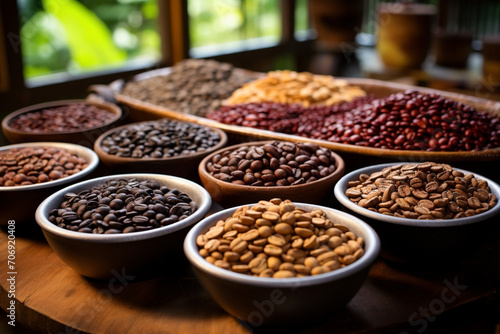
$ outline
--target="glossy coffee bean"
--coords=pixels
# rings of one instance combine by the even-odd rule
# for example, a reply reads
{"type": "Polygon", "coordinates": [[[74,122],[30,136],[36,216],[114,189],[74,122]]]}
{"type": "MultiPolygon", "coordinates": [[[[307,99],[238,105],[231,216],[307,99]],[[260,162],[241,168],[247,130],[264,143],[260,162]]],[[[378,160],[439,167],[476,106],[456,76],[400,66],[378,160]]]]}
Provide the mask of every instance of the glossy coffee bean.
{"type": "Polygon", "coordinates": [[[51,210],[48,220],[62,228],[84,233],[103,234],[130,233],[149,230],[177,222],[188,217],[197,210],[197,205],[185,194],[176,189],[170,189],[159,184],[155,181],[138,181],[134,179],[119,179],[112,180],[88,190],[84,190],[77,194],[69,193],[64,195],[65,200],[58,209],[51,210]],[[98,203],[95,199],[99,199],[98,203]]]}

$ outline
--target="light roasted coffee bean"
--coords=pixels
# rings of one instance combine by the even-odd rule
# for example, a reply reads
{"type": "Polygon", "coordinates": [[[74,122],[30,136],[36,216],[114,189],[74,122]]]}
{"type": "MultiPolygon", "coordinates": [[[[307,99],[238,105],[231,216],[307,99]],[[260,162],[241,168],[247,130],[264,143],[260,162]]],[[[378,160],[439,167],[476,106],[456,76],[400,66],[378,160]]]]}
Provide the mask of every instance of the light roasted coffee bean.
{"type": "Polygon", "coordinates": [[[296,208],[290,200],[273,199],[270,201],[260,201],[252,207],[244,206],[238,209],[232,216],[210,228],[206,233],[197,237],[197,244],[199,248],[199,254],[209,262],[219,267],[240,273],[262,277],[284,278],[301,276],[315,275],[335,270],[350,264],[363,256],[364,252],[364,241],[345,226],[333,223],[322,210],[314,210],[309,212],[296,208]],[[239,225],[244,225],[234,222],[248,216],[252,217],[256,223],[251,225],[246,233],[233,228],[239,225]],[[219,228],[229,231],[214,239],[210,238],[214,235],[219,235],[219,228]],[[213,247],[216,240],[219,244],[227,243],[229,247],[213,247]],[[270,224],[260,226],[256,224],[262,219],[270,224]],[[290,221],[289,216],[293,216],[296,220],[290,221]],[[223,262],[217,262],[218,258],[223,258],[223,262]],[[291,223],[284,223],[285,219],[291,223]]]}

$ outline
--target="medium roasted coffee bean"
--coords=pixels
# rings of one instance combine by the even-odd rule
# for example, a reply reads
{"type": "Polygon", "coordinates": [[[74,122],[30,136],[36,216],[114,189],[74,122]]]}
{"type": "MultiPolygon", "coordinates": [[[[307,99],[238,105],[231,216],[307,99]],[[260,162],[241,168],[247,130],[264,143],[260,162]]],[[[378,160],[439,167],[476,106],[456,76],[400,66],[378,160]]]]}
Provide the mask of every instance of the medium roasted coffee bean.
{"type": "Polygon", "coordinates": [[[21,186],[46,182],[55,180],[70,176],[79,172],[88,166],[88,162],[84,159],[73,153],[63,148],[47,147],[22,147],[0,151],[0,186],[21,186]],[[69,160],[71,163],[71,169],[66,169],[69,160]],[[25,167],[29,164],[28,168],[25,167]]]}
{"type": "Polygon", "coordinates": [[[256,186],[286,186],[312,182],[332,174],[336,170],[335,157],[331,151],[314,144],[296,143],[276,141],[261,146],[255,145],[250,146],[246,145],[237,148],[233,151],[228,150],[209,161],[206,166],[207,171],[213,176],[221,181],[256,186]],[[230,160],[237,169],[228,174],[223,172],[230,160]]]}
{"type": "Polygon", "coordinates": [[[188,195],[177,190],[162,186],[155,181],[140,181],[133,179],[115,179],[77,194],[69,193],[64,196],[66,200],[61,204],[60,209],[51,210],[48,219],[60,227],[81,232],[99,234],[108,234],[138,232],[172,224],[188,217],[197,210],[197,204],[190,199],[188,195]],[[172,207],[167,202],[175,203],[172,207]],[[99,198],[99,202],[92,200],[99,198]]]}
{"type": "Polygon", "coordinates": [[[465,175],[461,172],[453,169],[450,165],[431,162],[417,164],[395,165],[373,173],[369,175],[360,174],[358,182],[351,182],[344,193],[351,201],[364,208],[384,214],[413,219],[445,219],[469,217],[486,211],[497,204],[497,199],[490,190],[486,181],[482,180],[478,181],[472,174],[465,175]],[[405,178],[397,177],[404,174],[405,178]],[[478,187],[481,181],[481,188],[478,187]]]}

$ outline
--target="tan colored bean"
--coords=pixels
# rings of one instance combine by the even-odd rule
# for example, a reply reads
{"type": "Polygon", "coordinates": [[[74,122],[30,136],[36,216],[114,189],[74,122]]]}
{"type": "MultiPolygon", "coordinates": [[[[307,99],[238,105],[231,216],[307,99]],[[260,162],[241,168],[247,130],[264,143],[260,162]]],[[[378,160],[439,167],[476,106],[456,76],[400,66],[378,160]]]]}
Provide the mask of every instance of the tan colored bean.
{"type": "Polygon", "coordinates": [[[276,224],[274,229],[276,233],[283,235],[291,234],[293,230],[292,226],[286,223],[279,223],[277,224],[276,224]]]}
{"type": "Polygon", "coordinates": [[[224,232],[224,227],[220,226],[216,226],[216,227],[211,228],[205,235],[206,238],[210,240],[210,239],[214,239],[220,237],[224,232]]]}
{"type": "Polygon", "coordinates": [[[217,239],[211,239],[204,245],[204,249],[205,249],[210,253],[211,253],[217,250],[220,245],[220,241],[217,239]]]}
{"type": "Polygon", "coordinates": [[[246,241],[251,241],[259,237],[260,235],[259,230],[253,229],[250,230],[242,235],[241,238],[246,241]]]}
{"type": "Polygon", "coordinates": [[[311,237],[314,233],[314,231],[310,229],[301,227],[296,227],[294,230],[296,234],[303,238],[307,238],[311,237]]]}
{"type": "Polygon", "coordinates": [[[294,272],[287,270],[282,270],[274,273],[272,277],[275,278],[290,278],[295,277],[295,276],[294,272]]]}

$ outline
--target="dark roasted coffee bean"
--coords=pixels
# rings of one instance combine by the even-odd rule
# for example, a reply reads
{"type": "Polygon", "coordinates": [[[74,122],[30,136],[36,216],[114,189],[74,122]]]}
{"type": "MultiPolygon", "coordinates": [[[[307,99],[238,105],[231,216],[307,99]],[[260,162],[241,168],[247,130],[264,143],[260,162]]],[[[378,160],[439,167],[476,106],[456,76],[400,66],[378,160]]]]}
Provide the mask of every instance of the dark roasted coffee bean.
{"type": "Polygon", "coordinates": [[[83,191],[76,195],[69,193],[65,196],[66,201],[61,204],[61,208],[49,211],[49,220],[60,227],[81,232],[98,234],[129,233],[157,228],[167,224],[171,224],[190,216],[198,208],[188,195],[176,189],[170,189],[160,185],[154,180],[140,182],[134,179],[124,180],[111,180],[104,184],[93,188],[89,191],[83,191]],[[153,198],[163,198],[165,202],[153,202],[153,198]],[[121,199],[113,198],[117,193],[124,194],[121,199]]]}

